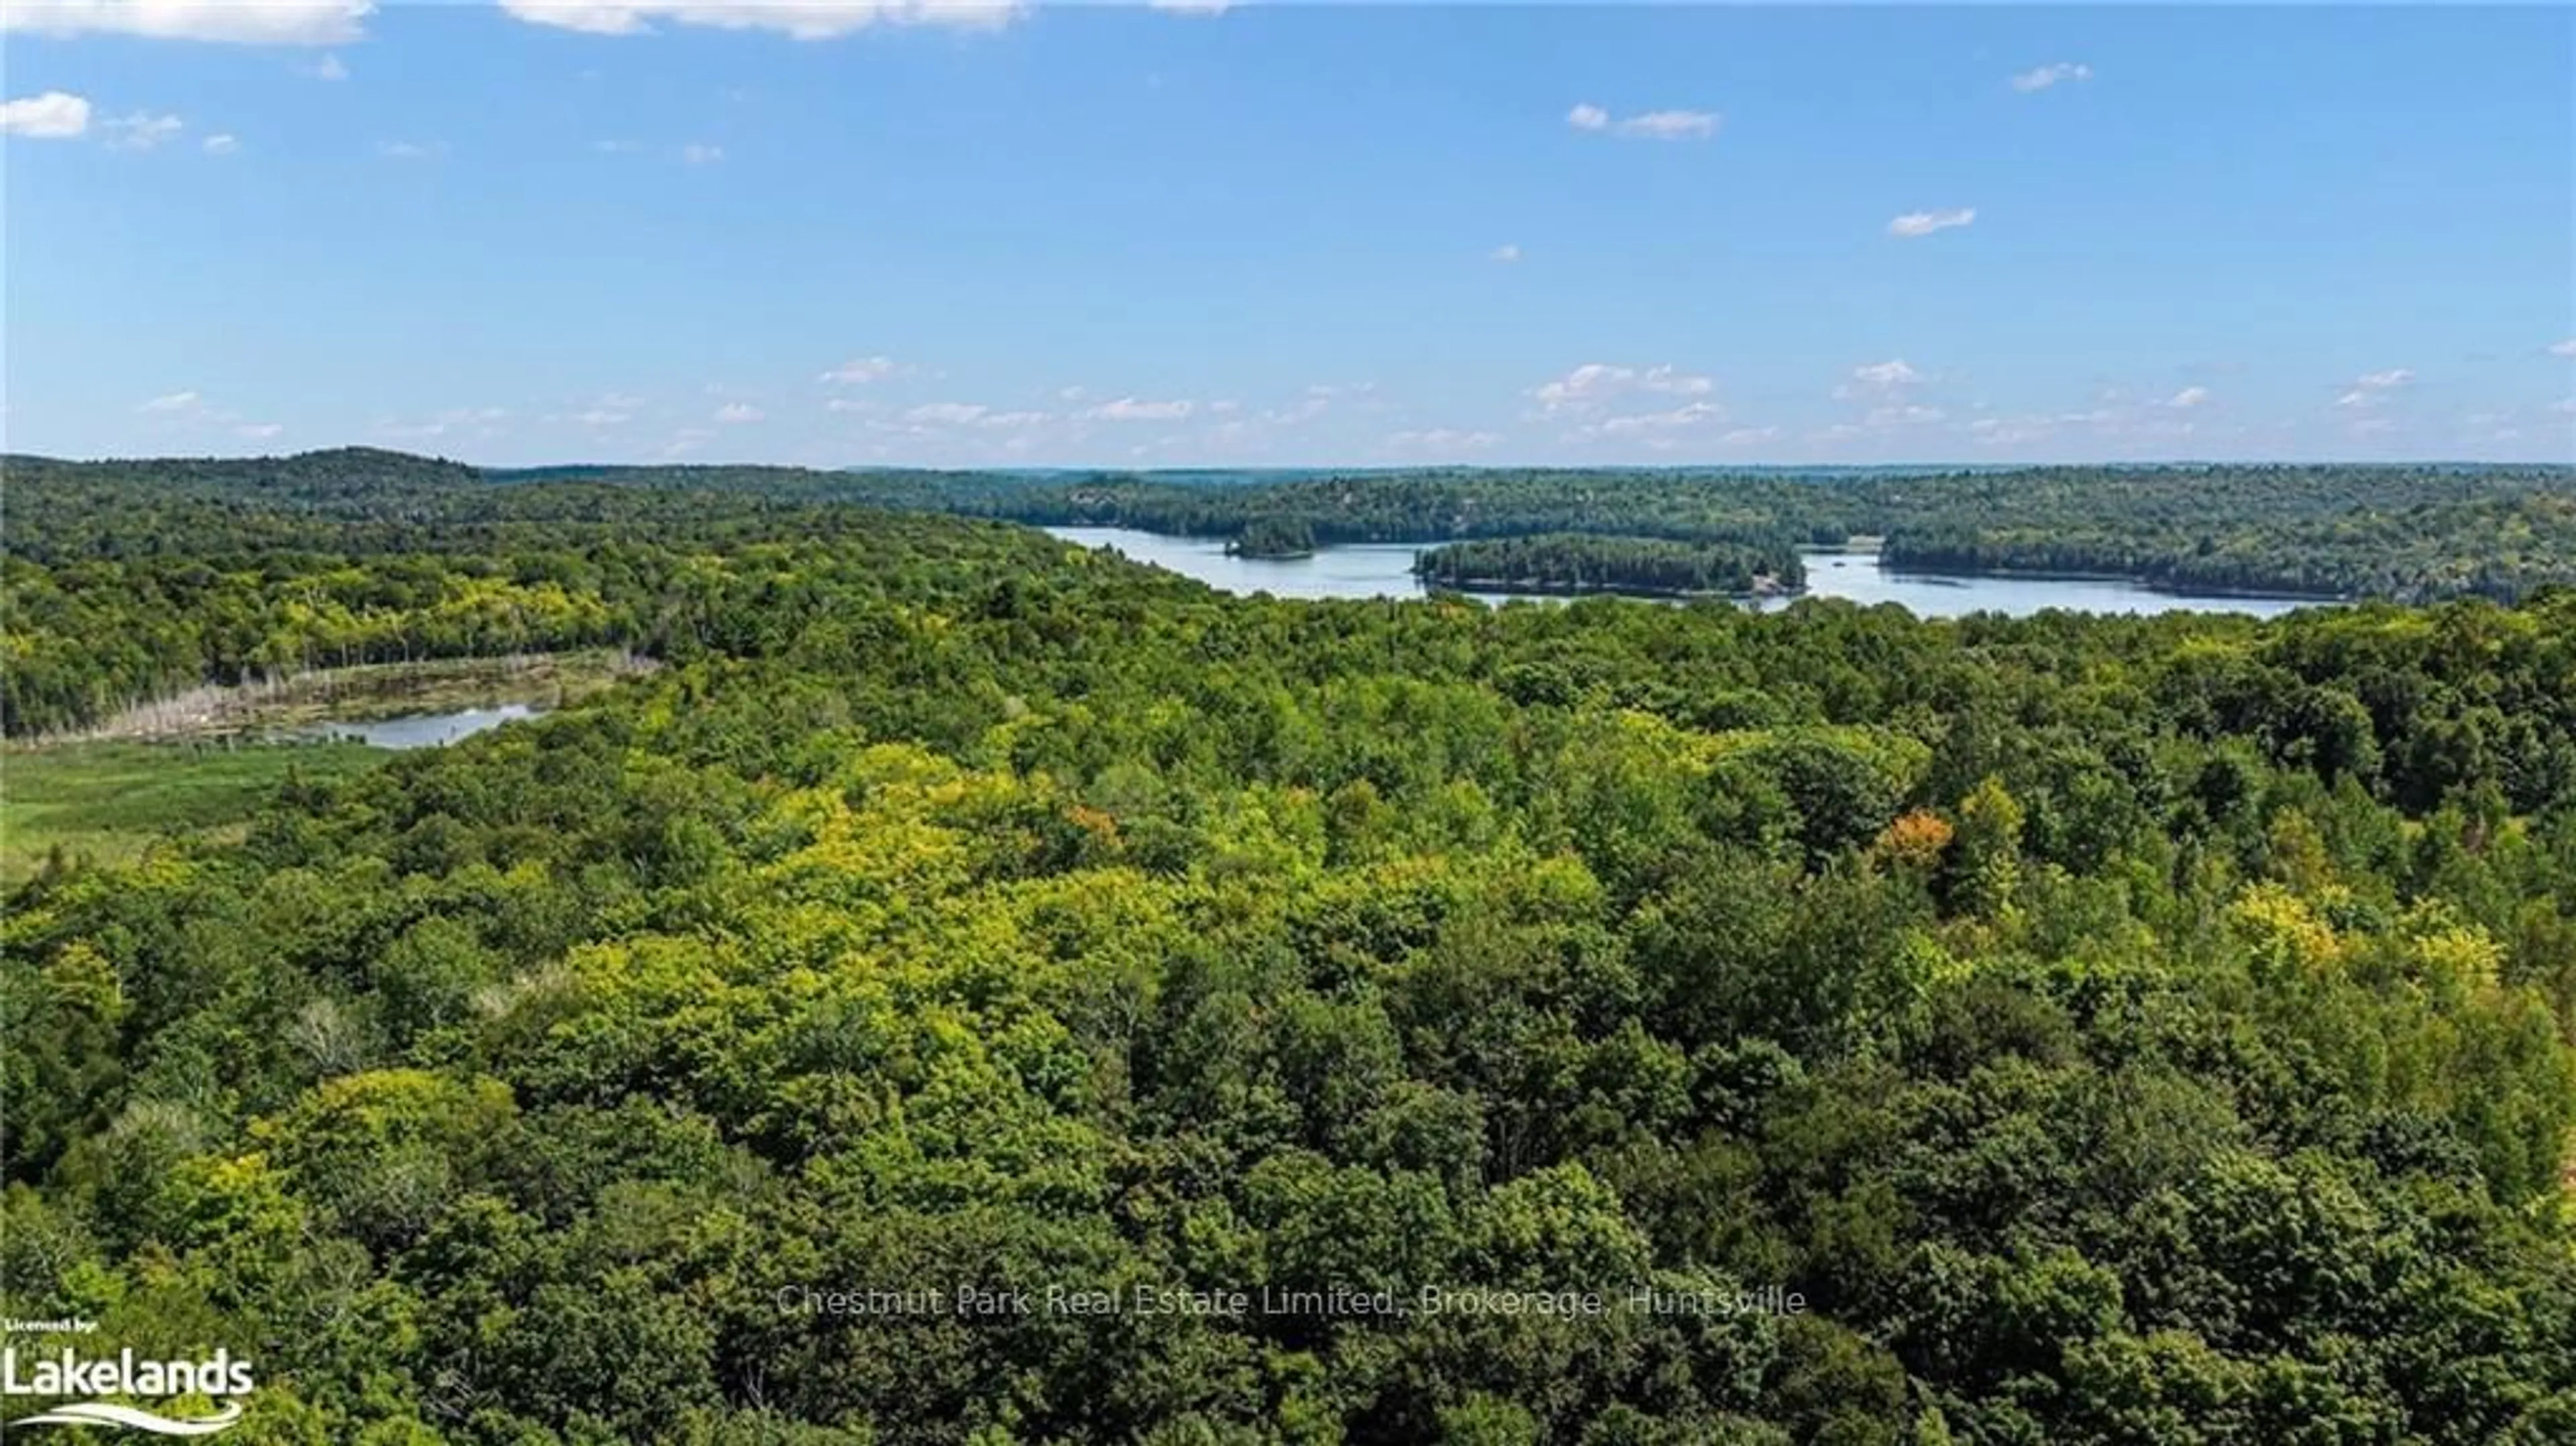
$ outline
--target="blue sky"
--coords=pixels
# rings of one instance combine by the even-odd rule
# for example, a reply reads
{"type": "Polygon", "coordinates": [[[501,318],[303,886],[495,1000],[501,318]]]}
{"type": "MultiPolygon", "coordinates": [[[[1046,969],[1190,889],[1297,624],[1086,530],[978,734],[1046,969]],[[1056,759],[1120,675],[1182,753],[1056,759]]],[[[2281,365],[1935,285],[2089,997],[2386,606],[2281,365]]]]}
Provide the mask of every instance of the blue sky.
{"type": "Polygon", "coordinates": [[[934,6],[905,1],[414,4],[12,3],[5,40],[6,446],[59,455],[274,452],[362,442],[500,464],[585,460],[1111,466],[2576,457],[2576,12],[2563,8],[1233,6],[1229,8],[934,6]]]}

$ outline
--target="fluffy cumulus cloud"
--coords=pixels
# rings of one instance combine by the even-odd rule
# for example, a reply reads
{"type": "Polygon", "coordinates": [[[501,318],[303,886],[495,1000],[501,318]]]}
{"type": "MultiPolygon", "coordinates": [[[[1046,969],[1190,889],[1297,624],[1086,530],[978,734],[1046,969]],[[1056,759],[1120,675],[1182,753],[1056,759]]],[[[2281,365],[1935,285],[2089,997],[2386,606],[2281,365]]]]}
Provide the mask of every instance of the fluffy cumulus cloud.
{"type": "Polygon", "coordinates": [[[1943,230],[1966,227],[1972,225],[1977,215],[1975,208],[1954,208],[1904,213],[1892,219],[1887,226],[1888,235],[1901,238],[1916,238],[1930,235],[1943,230]]]}
{"type": "Polygon", "coordinates": [[[732,402],[719,407],[715,414],[715,421],[728,424],[747,424],[762,420],[764,415],[761,409],[748,403],[732,402]]]}
{"type": "Polygon", "coordinates": [[[2389,394],[2412,383],[2415,374],[2407,368],[2394,368],[2365,374],[2356,379],[2337,399],[2336,405],[2347,409],[2368,410],[2380,406],[2389,394]]]}
{"type": "Polygon", "coordinates": [[[1507,243],[1496,248],[1488,254],[1488,259],[1493,262],[1505,264],[1516,263],[1522,259],[1523,254],[1519,245],[1507,243]]]}
{"type": "Polygon", "coordinates": [[[2166,407],[2177,409],[2187,409],[2199,407],[2210,401],[2211,393],[2206,387],[2188,386],[2177,392],[2165,402],[2166,407]]]}
{"type": "Polygon", "coordinates": [[[2086,81],[2092,78],[2091,67],[2082,63],[2059,62],[2041,66],[2013,77],[2011,83],[2015,90],[2028,93],[2049,89],[2062,83],[2086,81]]]}
{"type": "Polygon", "coordinates": [[[1027,10],[1018,0],[501,0],[503,10],[527,22],[600,35],[630,35],[650,32],[663,23],[738,30],[770,30],[802,40],[833,39],[877,25],[946,25],[967,28],[991,28],[1009,23],[1027,10]]]}
{"type": "Polygon", "coordinates": [[[0,10],[0,28],[60,35],[110,33],[169,39],[257,45],[332,45],[353,42],[363,34],[363,19],[376,9],[371,0],[16,0],[0,10]]]}
{"type": "Polygon", "coordinates": [[[1921,384],[1923,376],[1901,357],[1884,362],[1858,365],[1852,371],[1852,380],[1863,387],[1884,389],[1921,384]]]}
{"type": "Polygon", "coordinates": [[[1676,109],[1658,110],[1615,119],[1605,108],[1589,103],[1579,103],[1567,113],[1566,123],[1575,130],[1640,139],[1665,140],[1705,139],[1715,135],[1723,120],[1718,113],[1676,109]]]}
{"type": "Polygon", "coordinates": [[[113,149],[146,150],[155,148],[177,136],[185,128],[182,119],[174,115],[135,112],[123,116],[104,118],[99,125],[107,145],[113,149]]]}
{"type": "Polygon", "coordinates": [[[67,139],[81,137],[90,126],[91,104],[81,96],[59,91],[48,91],[36,96],[0,103],[0,134],[41,139],[67,139]]]}
{"type": "Polygon", "coordinates": [[[1194,403],[1188,400],[1143,400],[1132,397],[1124,397],[1094,407],[1084,414],[1089,419],[1117,422],[1164,421],[1187,419],[1194,410],[1194,403]]]}
{"type": "Polygon", "coordinates": [[[1532,388],[1528,394],[1550,413],[1571,409],[1579,410],[1608,403],[1621,396],[1639,392],[1684,396],[1705,396],[1714,391],[1714,380],[1706,376],[1686,373],[1669,364],[1645,368],[1603,363],[1586,363],[1559,377],[1532,388]]]}
{"type": "Polygon", "coordinates": [[[907,374],[911,368],[888,357],[879,355],[852,359],[821,374],[817,379],[823,383],[837,385],[863,385],[907,374]]]}
{"type": "Polygon", "coordinates": [[[1596,430],[1603,435],[1620,436],[1671,431],[1717,422],[1724,419],[1724,410],[1713,403],[1696,402],[1668,410],[1607,417],[1597,424],[1596,430]]]}

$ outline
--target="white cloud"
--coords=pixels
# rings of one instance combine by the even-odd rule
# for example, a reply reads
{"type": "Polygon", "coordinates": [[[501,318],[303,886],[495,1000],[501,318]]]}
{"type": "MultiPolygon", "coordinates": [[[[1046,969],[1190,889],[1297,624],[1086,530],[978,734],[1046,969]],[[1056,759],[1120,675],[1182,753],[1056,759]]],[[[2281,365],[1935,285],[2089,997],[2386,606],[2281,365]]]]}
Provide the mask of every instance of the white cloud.
{"type": "Polygon", "coordinates": [[[1888,235],[1903,238],[1913,238],[1929,235],[1942,230],[1970,226],[1977,215],[1974,208],[1956,208],[1943,210],[1910,212],[1895,217],[1887,224],[1888,235]]]}
{"type": "Polygon", "coordinates": [[[312,78],[334,82],[347,80],[349,73],[343,62],[335,54],[326,54],[311,66],[303,68],[303,73],[312,78]]]}
{"type": "Polygon", "coordinates": [[[93,32],[228,43],[282,45],[329,45],[353,42],[363,36],[361,21],[375,9],[371,0],[22,0],[15,0],[0,11],[0,27],[59,35],[93,32]]]}
{"type": "Polygon", "coordinates": [[[154,397],[139,405],[138,410],[150,414],[173,415],[197,411],[203,404],[199,394],[190,389],[154,397]]]}
{"type": "Polygon", "coordinates": [[[2548,410],[2554,414],[2576,416],[2576,397],[2570,397],[2549,404],[2548,410]]]}
{"type": "Polygon", "coordinates": [[[211,155],[230,155],[238,151],[239,145],[237,138],[227,133],[207,136],[201,144],[203,151],[211,155]]]}
{"type": "Polygon", "coordinates": [[[1669,364],[1650,368],[1640,380],[1640,386],[1646,390],[1677,395],[1707,395],[1715,389],[1713,379],[1704,375],[1682,374],[1669,364]]]}
{"type": "Polygon", "coordinates": [[[1635,375],[1634,369],[1602,363],[1587,363],[1577,367],[1563,377],[1541,384],[1529,394],[1549,410],[1586,403],[1607,395],[1635,375]]]}
{"type": "MultiPolygon", "coordinates": [[[[1853,367],[1852,377],[1861,387],[1882,390],[1919,384],[1924,378],[1901,357],[1884,362],[1853,367]]],[[[1851,387],[1843,387],[1836,390],[1837,399],[1849,399],[1854,393],[1851,387]]]]}
{"type": "Polygon", "coordinates": [[[1781,429],[1775,426],[1765,426],[1733,429],[1717,439],[1723,444],[1733,446],[1749,445],[1776,440],[1781,436],[1781,429]]]}
{"type": "Polygon", "coordinates": [[[1617,122],[1614,128],[1621,135],[1648,139],[1675,140],[1711,137],[1715,134],[1722,119],[1717,113],[1680,110],[1665,110],[1642,114],[1617,122]]]}
{"type": "Polygon", "coordinates": [[[1057,394],[1059,400],[1069,403],[1078,403],[1087,399],[1089,395],[1088,389],[1079,385],[1063,387],[1057,394]]]}
{"type": "Polygon", "coordinates": [[[1723,121],[1717,113],[1672,109],[1649,112],[1615,120],[1605,108],[1588,103],[1575,105],[1567,114],[1566,121],[1572,128],[1586,132],[1607,133],[1632,138],[1663,140],[1703,139],[1714,135],[1723,121]]]}
{"type": "Polygon", "coordinates": [[[656,21],[733,30],[772,30],[800,40],[822,40],[846,35],[876,25],[946,25],[967,28],[991,28],[1005,25],[1026,11],[1018,0],[501,0],[503,10],[523,21],[600,35],[631,35],[651,32],[656,21]]]}
{"type": "Polygon", "coordinates": [[[2335,405],[2342,408],[2367,409],[2379,406],[2386,398],[2384,394],[2412,383],[2415,374],[2407,368],[2395,368],[2366,374],[2356,379],[2351,388],[2338,397],[2335,405]]]}
{"type": "Polygon", "coordinates": [[[2043,90],[2064,82],[2090,80],[2093,74],[2088,64],[2060,62],[2039,67],[2013,77],[2010,84],[2017,91],[2028,93],[2043,90]]]}
{"type": "Polygon", "coordinates": [[[250,440],[263,440],[275,437],[284,431],[282,424],[272,423],[238,425],[234,430],[237,436],[250,440]]]}
{"type": "Polygon", "coordinates": [[[1912,425],[1924,425],[1943,420],[1947,414],[1940,408],[1916,404],[1904,404],[1878,407],[1870,410],[1864,418],[1864,425],[1873,428],[1881,428],[1912,425]]]}
{"type": "Polygon", "coordinates": [[[108,146],[115,149],[142,150],[152,149],[173,138],[184,128],[184,122],[175,115],[156,115],[139,111],[123,116],[101,120],[100,127],[108,146]]]}
{"type": "Polygon", "coordinates": [[[964,425],[974,423],[990,410],[984,405],[952,402],[939,402],[915,406],[902,414],[907,421],[929,424],[950,425],[964,425]]]}
{"type": "Polygon", "coordinates": [[[1194,404],[1187,400],[1147,401],[1130,397],[1115,400],[1090,409],[1085,415],[1092,419],[1108,421],[1167,421],[1187,418],[1194,409],[1194,404]]]}
{"type": "Polygon", "coordinates": [[[61,139],[80,137],[88,129],[91,111],[90,103],[81,96],[59,91],[49,91],[36,96],[0,103],[0,133],[28,138],[61,139]]]}
{"type": "Polygon", "coordinates": [[[817,381],[831,384],[846,385],[865,384],[909,373],[913,369],[882,355],[854,359],[821,374],[817,381]]]}
{"type": "Polygon", "coordinates": [[[2548,349],[2551,355],[2563,358],[2576,358],[2576,338],[2571,338],[2551,345],[2548,349]]]}
{"type": "Polygon", "coordinates": [[[1182,15],[1211,16],[1219,15],[1231,8],[1232,0],[1148,0],[1148,8],[1182,15]]]}
{"type": "Polygon", "coordinates": [[[2203,405],[2211,399],[2211,394],[2206,388],[2198,386],[2189,386],[2176,393],[2164,403],[2168,407],[2178,409],[2188,409],[2203,405]]]}
{"type": "Polygon", "coordinates": [[[1703,396],[1714,391],[1714,379],[1701,375],[1682,373],[1668,363],[1645,369],[1605,363],[1587,363],[1556,379],[1541,384],[1527,393],[1548,411],[1595,406],[1623,393],[1640,390],[1672,395],[1703,396]]]}
{"type": "Polygon", "coordinates": [[[377,150],[381,157],[398,160],[422,160],[431,159],[443,153],[445,147],[439,143],[424,144],[401,141],[379,142],[377,150]]]}
{"type": "Polygon", "coordinates": [[[986,429],[1005,430],[1020,430],[1043,425],[1051,419],[1049,414],[1041,411],[1011,411],[998,413],[985,413],[976,419],[976,425],[986,429]]]}
{"type": "Polygon", "coordinates": [[[1523,254],[1519,245],[1507,243],[1496,248],[1488,254],[1488,260],[1497,263],[1516,263],[1522,259],[1523,254]]]}
{"type": "Polygon", "coordinates": [[[1441,428],[1392,433],[1385,440],[1385,445],[1395,450],[1451,453],[1484,449],[1496,444],[1502,439],[1494,432],[1441,428]]]}
{"type": "Polygon", "coordinates": [[[679,155],[684,164],[703,165],[716,163],[723,160],[724,152],[720,146],[702,143],[692,143],[681,148],[679,155]]]}
{"type": "Polygon", "coordinates": [[[622,424],[630,419],[631,412],[608,406],[596,406],[573,415],[571,420],[584,426],[594,428],[605,428],[622,424]]]}
{"type": "Polygon", "coordinates": [[[728,424],[742,424],[760,421],[765,416],[761,409],[748,403],[734,402],[720,407],[715,414],[715,421],[728,424]]]}
{"type": "Polygon", "coordinates": [[[1677,429],[1723,420],[1724,410],[1713,403],[1691,403],[1669,411],[1609,417],[1598,424],[1598,430],[1604,434],[1619,435],[1677,429]]]}

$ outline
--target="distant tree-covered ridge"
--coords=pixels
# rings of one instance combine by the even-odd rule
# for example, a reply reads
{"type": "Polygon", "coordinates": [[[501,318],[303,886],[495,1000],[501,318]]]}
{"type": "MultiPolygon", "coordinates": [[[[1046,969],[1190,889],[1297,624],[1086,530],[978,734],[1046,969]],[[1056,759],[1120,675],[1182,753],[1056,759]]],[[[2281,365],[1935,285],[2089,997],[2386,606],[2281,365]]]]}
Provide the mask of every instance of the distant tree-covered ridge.
{"type": "MultiPolygon", "coordinates": [[[[1891,564],[1929,569],[2105,572],[2170,586],[2417,600],[2465,594],[2511,599],[2576,576],[2576,469],[2343,467],[2064,468],[1942,474],[1801,477],[1570,471],[1417,471],[1251,482],[735,467],[571,467],[511,474],[368,448],[282,458],[64,462],[19,457],[0,461],[9,507],[0,549],[0,725],[11,735],[83,726],[131,705],[209,683],[328,665],[605,644],[658,653],[697,622],[713,552],[760,542],[787,547],[877,524],[869,507],[1041,523],[1106,523],[1224,538],[1265,550],[1356,541],[1435,543],[1583,534],[1698,547],[1731,592],[1746,558],[1755,574],[1793,580],[1798,546],[1881,534],[1891,564]]],[[[1637,574],[1639,590],[1661,592],[1686,570],[1658,564],[1637,574]]],[[[1564,561],[1601,552],[1598,542],[1548,544],[1564,561]]]]}
{"type": "Polygon", "coordinates": [[[1804,586],[1804,566],[1796,548],[1576,534],[1542,534],[1534,536],[1452,543],[1418,554],[1413,572],[1429,584],[1458,590],[1581,594],[1607,592],[1654,596],[1745,595],[1760,589],[1795,591],[1804,586]]]}

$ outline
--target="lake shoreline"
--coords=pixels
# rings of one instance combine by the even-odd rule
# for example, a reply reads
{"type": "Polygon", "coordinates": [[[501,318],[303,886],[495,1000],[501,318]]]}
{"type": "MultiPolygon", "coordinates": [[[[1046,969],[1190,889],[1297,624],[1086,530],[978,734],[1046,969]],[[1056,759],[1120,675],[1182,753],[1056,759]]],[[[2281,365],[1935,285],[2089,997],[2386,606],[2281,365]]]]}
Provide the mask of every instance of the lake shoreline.
{"type": "MultiPolygon", "coordinates": [[[[1706,596],[1758,611],[1779,611],[1804,598],[1845,600],[1861,606],[1895,605],[1923,618],[1950,618],[1985,612],[2024,617],[2052,609],[2088,614],[2139,616],[2178,611],[2217,612],[2268,618],[2306,607],[2343,605],[2346,599],[2305,595],[2170,589],[2131,578],[2060,578],[2008,573],[1956,574],[1889,570],[1880,551],[1819,545],[1800,548],[1805,579],[1801,589],[1746,595],[1713,593],[1706,596]]],[[[1132,528],[1064,525],[1041,529],[1065,542],[1110,551],[1237,595],[1323,600],[1337,599],[1412,600],[1443,596],[1496,606],[1514,599],[1557,603],[1591,597],[1625,597],[1644,603],[1678,607],[1703,600],[1621,588],[1588,589],[1580,593],[1440,584],[1436,591],[1412,570],[1423,547],[1405,543],[1354,543],[1329,545],[1305,560],[1264,562],[1223,555],[1223,540],[1154,533],[1132,528]]]]}
{"type": "Polygon", "coordinates": [[[132,707],[90,728],[8,739],[13,753],[103,742],[168,743],[229,738],[257,744],[265,735],[311,738],[317,728],[512,705],[549,710],[600,691],[627,675],[651,671],[659,665],[651,658],[614,648],[356,665],[233,685],[206,685],[132,707]]]}

